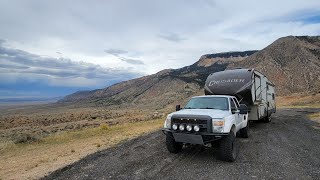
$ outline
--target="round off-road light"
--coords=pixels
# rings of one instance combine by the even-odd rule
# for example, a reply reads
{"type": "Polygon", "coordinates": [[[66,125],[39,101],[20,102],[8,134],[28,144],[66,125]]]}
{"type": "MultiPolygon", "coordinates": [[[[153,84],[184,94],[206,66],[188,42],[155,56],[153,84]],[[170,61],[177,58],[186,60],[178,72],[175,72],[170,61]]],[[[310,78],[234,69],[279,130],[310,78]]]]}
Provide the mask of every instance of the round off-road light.
{"type": "Polygon", "coordinates": [[[175,124],[173,124],[172,127],[173,130],[177,130],[178,128],[179,127],[175,124]]]}
{"type": "Polygon", "coordinates": [[[182,123],[179,127],[179,130],[184,131],[185,129],[185,127],[182,123]]]}
{"type": "Polygon", "coordinates": [[[187,131],[191,131],[192,130],[192,126],[191,125],[187,125],[186,127],[187,131]]]}
{"type": "Polygon", "coordinates": [[[194,131],[198,132],[200,129],[199,125],[195,125],[194,127],[194,131]]]}

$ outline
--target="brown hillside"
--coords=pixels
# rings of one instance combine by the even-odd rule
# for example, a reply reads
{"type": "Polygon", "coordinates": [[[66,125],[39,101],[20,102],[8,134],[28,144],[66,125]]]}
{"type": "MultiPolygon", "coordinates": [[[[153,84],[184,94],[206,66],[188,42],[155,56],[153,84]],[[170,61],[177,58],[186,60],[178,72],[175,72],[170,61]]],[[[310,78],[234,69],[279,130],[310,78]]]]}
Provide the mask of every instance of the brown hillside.
{"type": "Polygon", "coordinates": [[[319,92],[320,86],[320,37],[316,36],[312,37],[304,36],[299,37],[289,36],[277,40],[273,43],[260,51],[229,52],[203,55],[197,62],[192,65],[177,69],[164,70],[152,75],[147,76],[123,82],[114,85],[106,88],[92,91],[78,92],[65,97],[58,103],[73,103],[82,104],[86,106],[91,105],[105,106],[112,105],[137,105],[151,107],[158,109],[164,108],[166,105],[178,102],[195,94],[201,94],[204,83],[208,75],[211,73],[237,67],[250,68],[254,68],[260,71],[268,77],[271,81],[275,83],[278,95],[289,95],[293,93],[305,92],[314,93],[319,92]]]}
{"type": "Polygon", "coordinates": [[[89,105],[87,104],[98,105],[118,105],[122,104],[122,106],[129,105],[135,105],[152,107],[152,109],[163,109],[166,105],[178,102],[202,91],[202,87],[207,77],[210,73],[225,70],[229,63],[242,60],[257,51],[246,51],[244,52],[232,52],[203,55],[198,62],[190,66],[178,69],[164,70],[152,75],[147,76],[119,83],[109,87],[102,89],[91,91],[77,92],[66,97],[58,103],[75,103],[89,105]]]}
{"type": "Polygon", "coordinates": [[[271,81],[275,83],[278,95],[287,95],[300,92],[308,92],[312,93],[319,92],[320,86],[320,36],[316,36],[312,37],[304,36],[297,37],[293,36],[281,38],[262,50],[254,54],[242,61],[230,64],[228,68],[241,67],[257,69],[268,77],[271,81]]]}

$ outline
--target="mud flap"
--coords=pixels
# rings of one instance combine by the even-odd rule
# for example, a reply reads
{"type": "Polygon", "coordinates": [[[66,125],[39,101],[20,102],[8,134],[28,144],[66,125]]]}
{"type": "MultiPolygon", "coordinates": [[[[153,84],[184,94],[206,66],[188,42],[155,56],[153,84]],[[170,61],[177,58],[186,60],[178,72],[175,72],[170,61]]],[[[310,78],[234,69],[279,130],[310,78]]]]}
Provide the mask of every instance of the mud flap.
{"type": "Polygon", "coordinates": [[[173,136],[176,142],[180,142],[193,144],[197,144],[204,145],[203,139],[201,135],[188,134],[178,133],[173,133],[173,136]]]}

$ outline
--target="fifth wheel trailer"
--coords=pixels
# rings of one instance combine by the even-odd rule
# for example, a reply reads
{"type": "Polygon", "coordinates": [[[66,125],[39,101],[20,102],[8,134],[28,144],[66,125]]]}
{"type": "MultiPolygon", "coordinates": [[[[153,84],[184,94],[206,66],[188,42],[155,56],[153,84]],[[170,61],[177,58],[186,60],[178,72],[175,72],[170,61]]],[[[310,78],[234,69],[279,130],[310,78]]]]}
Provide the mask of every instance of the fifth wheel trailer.
{"type": "Polygon", "coordinates": [[[227,70],[210,74],[207,78],[204,89],[205,89],[205,95],[231,95],[236,97],[240,103],[245,104],[249,107],[249,113],[248,120],[262,120],[266,122],[271,122],[271,114],[276,112],[275,95],[275,85],[264,75],[258,71],[251,69],[235,69],[233,70],[227,70]]]}

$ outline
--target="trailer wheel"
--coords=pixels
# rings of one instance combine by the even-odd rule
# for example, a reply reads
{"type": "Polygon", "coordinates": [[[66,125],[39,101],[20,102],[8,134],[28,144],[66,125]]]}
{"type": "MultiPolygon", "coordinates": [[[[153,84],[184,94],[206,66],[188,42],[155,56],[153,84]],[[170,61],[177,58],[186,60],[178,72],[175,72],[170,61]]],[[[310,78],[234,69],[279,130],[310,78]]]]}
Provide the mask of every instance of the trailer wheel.
{"type": "Polygon", "coordinates": [[[234,133],[232,132],[230,132],[229,135],[228,135],[224,137],[220,140],[219,155],[219,159],[224,160],[222,161],[234,162],[236,159],[238,155],[238,146],[236,141],[236,137],[234,133]]]}
{"type": "Polygon", "coordinates": [[[173,136],[170,132],[170,134],[167,134],[166,137],[166,144],[167,148],[170,153],[177,153],[181,151],[182,149],[182,145],[183,147],[182,143],[179,143],[175,141],[173,136]]]}
{"type": "Polygon", "coordinates": [[[250,129],[249,124],[249,120],[247,123],[247,126],[241,129],[240,130],[240,137],[247,138],[248,138],[250,133],[249,134],[250,130],[249,132],[250,129]]]}

